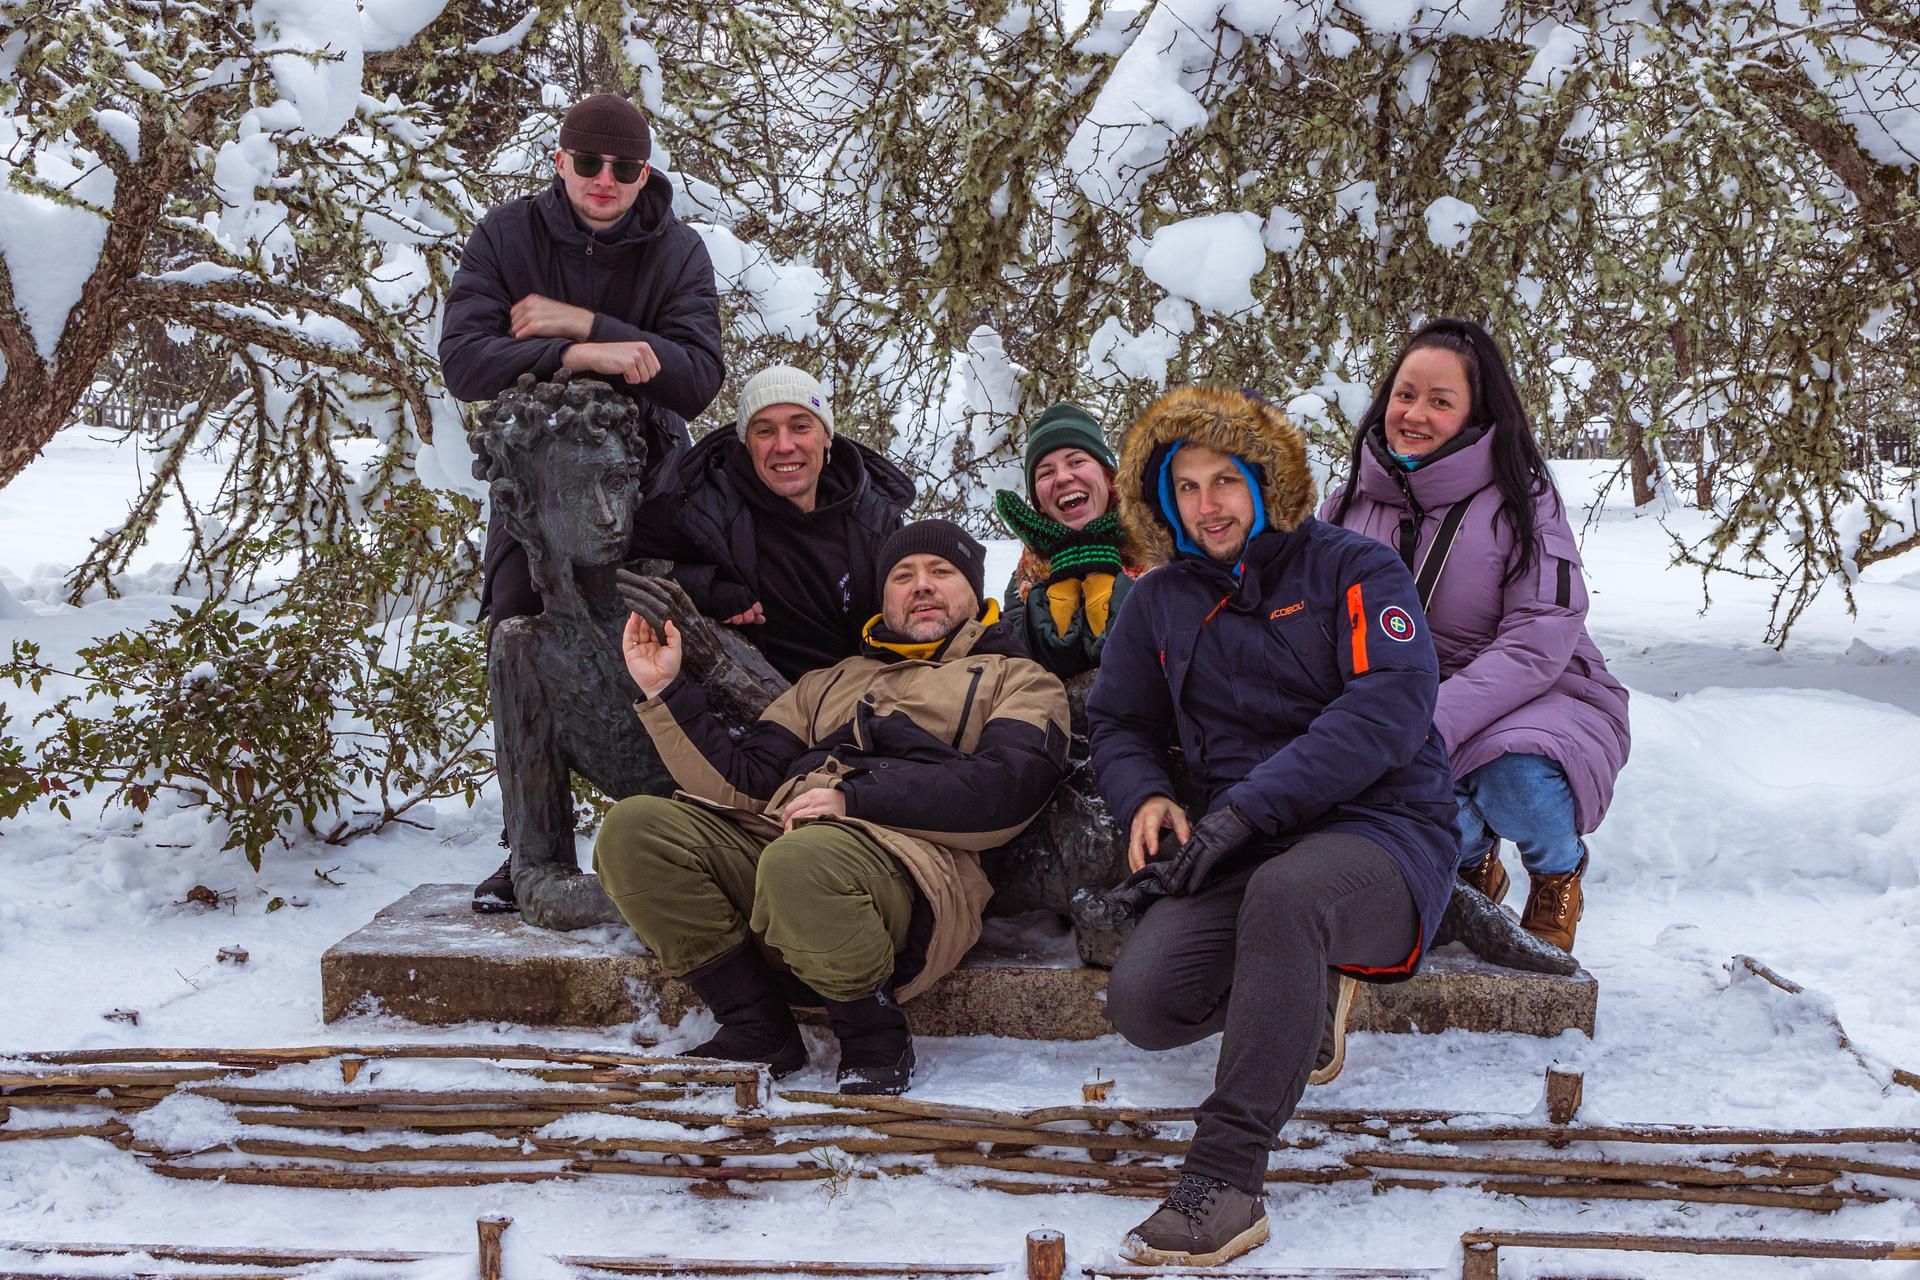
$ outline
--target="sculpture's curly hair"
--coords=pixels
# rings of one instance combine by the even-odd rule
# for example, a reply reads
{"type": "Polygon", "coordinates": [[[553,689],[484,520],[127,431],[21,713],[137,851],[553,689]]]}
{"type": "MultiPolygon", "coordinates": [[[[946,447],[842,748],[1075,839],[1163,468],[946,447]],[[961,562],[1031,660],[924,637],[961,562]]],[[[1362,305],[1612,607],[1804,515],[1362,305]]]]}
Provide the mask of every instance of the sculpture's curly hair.
{"type": "Polygon", "coordinates": [[[477,426],[468,433],[475,478],[496,485],[523,482],[532,444],[548,436],[589,444],[600,444],[610,435],[618,438],[637,467],[646,464],[648,450],[640,412],[633,400],[596,379],[575,379],[564,369],[550,382],[536,382],[530,373],[521,375],[516,384],[477,412],[477,426]]]}

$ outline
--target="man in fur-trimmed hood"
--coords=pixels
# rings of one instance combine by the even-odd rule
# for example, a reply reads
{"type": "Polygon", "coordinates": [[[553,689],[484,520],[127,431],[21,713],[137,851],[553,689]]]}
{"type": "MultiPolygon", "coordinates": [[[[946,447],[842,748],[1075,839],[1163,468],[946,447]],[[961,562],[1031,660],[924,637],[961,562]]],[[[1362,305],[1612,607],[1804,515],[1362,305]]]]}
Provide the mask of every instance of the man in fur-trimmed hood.
{"type": "Polygon", "coordinates": [[[1319,521],[1302,432],[1277,409],[1248,392],[1192,386],[1164,394],[1130,428],[1116,479],[1123,523],[1149,565],[1111,629],[1088,710],[1094,766],[1114,814],[1128,830],[1131,877],[1114,896],[1144,913],[1110,978],[1107,1012],[1117,1029],[1142,1048],[1169,1049],[1224,1031],[1215,1090],[1197,1111],[1197,1132],[1174,1194],[1129,1236],[1122,1250],[1136,1261],[1213,1265],[1267,1239],[1262,1193],[1267,1151],[1307,1085],[1338,1073],[1354,977],[1393,981],[1415,971],[1448,902],[1457,847],[1447,758],[1432,725],[1438,670],[1412,577],[1392,548],[1319,521]],[[1178,746],[1186,768],[1176,786],[1170,752],[1178,746]]]}

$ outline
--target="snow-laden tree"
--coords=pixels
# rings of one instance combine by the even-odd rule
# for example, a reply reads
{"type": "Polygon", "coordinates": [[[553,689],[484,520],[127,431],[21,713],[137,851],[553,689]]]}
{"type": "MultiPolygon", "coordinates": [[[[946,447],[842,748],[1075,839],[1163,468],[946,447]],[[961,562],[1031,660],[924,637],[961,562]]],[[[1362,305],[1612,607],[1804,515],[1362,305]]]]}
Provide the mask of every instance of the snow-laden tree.
{"type": "MultiPolygon", "coordinates": [[[[439,389],[432,342],[441,298],[485,190],[462,135],[483,136],[503,95],[486,87],[501,76],[494,63],[541,15],[522,6],[472,5],[444,13],[438,0],[255,0],[254,4],[134,0],[5,0],[0,12],[0,485],[12,480],[96,388],[122,400],[185,402],[181,413],[143,434],[152,477],[130,519],[103,539],[72,585],[77,592],[124,567],[170,494],[187,450],[221,445],[229,466],[219,494],[192,503],[195,544],[188,571],[222,582],[251,538],[293,528],[301,545],[331,538],[399,481],[446,479],[426,452],[437,432],[459,439],[459,419],[439,389]],[[502,10],[505,30],[474,31],[489,8],[502,10]]],[[[534,85],[508,99],[517,126],[534,85]]]]}
{"type": "Polygon", "coordinates": [[[969,508],[1014,459],[1009,429],[1047,400],[1073,395],[1122,419],[1166,383],[1199,377],[1261,387],[1334,440],[1344,438],[1391,353],[1420,320],[1450,313],[1481,318],[1505,341],[1548,441],[1608,423],[1629,455],[1642,502],[1669,473],[1667,452],[1693,455],[1721,522],[1693,559],[1781,583],[1776,638],[1820,586],[1914,543],[1911,468],[1866,487],[1849,457],[1871,430],[1912,421],[1920,235],[1914,177],[1920,150],[1920,35],[1910,14],[1878,0],[1805,9],[1768,2],[1423,4],[1415,0],[1163,0],[1156,3],[837,4],[750,0],[717,25],[660,20],[654,42],[681,166],[713,183],[715,216],[768,293],[804,264],[820,302],[784,328],[733,333],[748,351],[795,356],[825,345],[848,419],[910,459],[941,504],[969,508]]]}
{"type": "Polygon", "coordinates": [[[1802,5],[1771,0],[1451,0],[744,0],[737,4],[455,0],[261,0],[253,5],[0,0],[0,356],[0,483],[17,473],[96,381],[189,380],[187,417],[157,436],[156,483],[127,525],[103,542],[75,589],[123,566],[158,508],[181,450],[219,438],[234,461],[226,492],[199,514],[197,563],[217,567],[248,532],[286,524],[324,534],[404,475],[464,484],[432,356],[433,320],[462,235],[487,203],[537,185],[557,105],[618,84],[656,115],[661,155],[722,276],[733,382],[769,358],[799,359],[831,375],[843,423],[908,462],[931,507],[983,520],[985,490],[1016,475],[1015,428],[1041,403],[1071,395],[1122,420],[1166,383],[1201,377],[1262,388],[1337,443],[1393,350],[1421,319],[1461,313],[1486,321],[1509,347],[1544,436],[1564,440],[1605,424],[1631,458],[1642,498],[1689,468],[1722,522],[1693,558],[1783,583],[1782,627],[1815,590],[1914,540],[1911,468],[1855,467],[1863,440],[1911,422],[1916,400],[1920,31],[1895,0],[1802,5]]]}

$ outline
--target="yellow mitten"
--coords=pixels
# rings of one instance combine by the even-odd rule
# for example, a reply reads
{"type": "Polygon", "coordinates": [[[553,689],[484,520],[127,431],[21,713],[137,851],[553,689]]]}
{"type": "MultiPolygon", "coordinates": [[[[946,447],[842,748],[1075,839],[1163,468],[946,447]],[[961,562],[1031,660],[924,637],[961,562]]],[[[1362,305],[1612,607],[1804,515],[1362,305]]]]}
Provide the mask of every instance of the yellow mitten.
{"type": "Polygon", "coordinates": [[[1094,637],[1103,636],[1109,622],[1115,581],[1114,575],[1105,573],[1090,573],[1082,581],[1085,614],[1089,630],[1094,637]]]}
{"type": "Polygon", "coordinates": [[[1081,604],[1082,592],[1080,580],[1069,578],[1049,583],[1046,589],[1048,611],[1054,625],[1055,635],[1063,637],[1068,634],[1073,619],[1081,604]]]}

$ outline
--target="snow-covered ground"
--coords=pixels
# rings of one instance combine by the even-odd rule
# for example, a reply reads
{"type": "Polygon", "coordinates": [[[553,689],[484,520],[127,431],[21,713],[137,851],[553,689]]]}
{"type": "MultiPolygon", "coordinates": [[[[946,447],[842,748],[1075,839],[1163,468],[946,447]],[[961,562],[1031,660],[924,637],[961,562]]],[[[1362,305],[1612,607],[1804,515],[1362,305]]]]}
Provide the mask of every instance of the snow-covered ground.
{"type": "MultiPolygon", "coordinates": [[[[1910,557],[1868,571],[1851,619],[1834,593],[1801,619],[1784,654],[1762,644],[1767,595],[1753,585],[1719,581],[1704,615],[1697,574],[1667,568],[1669,533],[1613,497],[1584,538],[1595,638],[1633,694],[1634,749],[1609,820],[1596,835],[1579,953],[1602,987],[1598,1034],[1547,1041],[1494,1035],[1356,1036],[1344,1075],[1309,1104],[1530,1111],[1553,1060],[1585,1069],[1587,1120],[1920,1126],[1920,1093],[1886,1082],[1885,1063],[1920,1069],[1920,1027],[1910,997],[1920,942],[1920,564],[1910,557]],[[1726,967],[1735,953],[1753,955],[1816,993],[1800,1000],[1726,967]],[[1869,1063],[1843,1052],[1818,1008],[1826,997],[1869,1063]]],[[[473,880],[497,863],[498,800],[440,807],[429,831],[403,829],[338,850],[306,845],[270,854],[259,875],[216,847],[192,814],[99,817],[81,806],[70,824],[38,812],[0,827],[0,1051],[141,1044],[250,1045],[433,1039],[622,1043],[649,1027],[559,1032],[500,1025],[429,1031],[373,1019],[329,1026],[320,1022],[319,954],[418,882],[473,880]],[[232,896],[216,911],[186,901],[195,884],[232,896]],[[215,951],[235,944],[252,953],[244,968],[215,963],[215,951]],[[114,1008],[138,1009],[138,1027],[102,1020],[114,1008]]],[[[854,1184],[835,1198],[808,1184],[762,1187],[720,1202],[630,1180],[357,1194],[164,1181],[102,1142],[0,1143],[0,1238],[469,1249],[476,1216],[510,1213],[519,1251],[1010,1261],[1030,1228],[1062,1228],[1075,1264],[1102,1263],[1148,1203],[1092,1196],[1016,1198],[962,1188],[946,1174],[854,1184]]],[[[1270,1196],[1275,1241],[1246,1265],[1457,1265],[1458,1233],[1473,1226],[1920,1238],[1920,1210],[1899,1200],[1822,1217],[1780,1210],[1628,1203],[1524,1202],[1466,1191],[1375,1193],[1351,1186],[1280,1188],[1270,1196]]],[[[69,431],[0,498],[0,594],[0,647],[30,637],[52,655],[166,609],[165,573],[131,575],[125,598],[69,609],[57,581],[133,491],[129,459],[69,431]]],[[[917,1097],[1006,1107],[1066,1103],[1096,1068],[1118,1080],[1118,1099],[1166,1105],[1196,1101],[1208,1088],[1214,1045],[1148,1056],[1111,1037],[1084,1044],[923,1041],[917,1097]]],[[[1652,1275],[1911,1275],[1910,1269],[1611,1258],[1612,1270],[1652,1275]]],[[[1601,464],[1558,464],[1562,488],[1576,503],[1596,491],[1601,464]]],[[[49,698],[0,688],[17,732],[49,698]]],[[[831,1047],[824,1044],[797,1087],[830,1087],[831,1047]]],[[[1698,512],[1666,517],[1682,535],[1702,527],[1698,512]]],[[[1000,545],[988,581],[1003,581],[1012,549],[1000,545]]]]}

